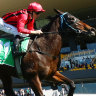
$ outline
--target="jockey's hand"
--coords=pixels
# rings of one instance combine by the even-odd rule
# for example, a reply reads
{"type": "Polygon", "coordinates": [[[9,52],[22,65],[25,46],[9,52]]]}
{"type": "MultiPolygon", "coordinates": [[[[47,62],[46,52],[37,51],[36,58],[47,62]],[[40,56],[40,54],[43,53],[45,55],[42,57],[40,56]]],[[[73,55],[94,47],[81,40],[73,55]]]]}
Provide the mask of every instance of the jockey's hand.
{"type": "Polygon", "coordinates": [[[41,30],[34,30],[36,31],[31,31],[31,34],[35,34],[39,35],[43,33],[41,30]]]}
{"type": "Polygon", "coordinates": [[[44,33],[40,30],[36,30],[36,34],[41,34],[44,33]]]}

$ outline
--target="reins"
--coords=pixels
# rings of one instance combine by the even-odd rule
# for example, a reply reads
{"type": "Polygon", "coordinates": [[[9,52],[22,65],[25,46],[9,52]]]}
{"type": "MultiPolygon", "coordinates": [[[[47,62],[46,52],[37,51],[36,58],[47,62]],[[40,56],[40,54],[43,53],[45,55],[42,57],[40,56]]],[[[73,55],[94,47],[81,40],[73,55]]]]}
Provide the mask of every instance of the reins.
{"type": "MultiPolygon", "coordinates": [[[[43,34],[56,34],[60,32],[44,32],[43,34]]],[[[41,35],[42,35],[42,34],[41,35]]]]}

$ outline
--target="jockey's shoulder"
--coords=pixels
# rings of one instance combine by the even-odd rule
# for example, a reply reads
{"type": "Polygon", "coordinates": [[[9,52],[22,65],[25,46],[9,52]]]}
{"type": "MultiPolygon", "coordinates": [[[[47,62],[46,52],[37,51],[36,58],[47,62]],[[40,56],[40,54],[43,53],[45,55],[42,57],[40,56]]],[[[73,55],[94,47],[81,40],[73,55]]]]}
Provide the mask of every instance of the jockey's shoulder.
{"type": "Polygon", "coordinates": [[[19,11],[24,14],[28,14],[27,11],[27,9],[23,9],[19,11]]]}

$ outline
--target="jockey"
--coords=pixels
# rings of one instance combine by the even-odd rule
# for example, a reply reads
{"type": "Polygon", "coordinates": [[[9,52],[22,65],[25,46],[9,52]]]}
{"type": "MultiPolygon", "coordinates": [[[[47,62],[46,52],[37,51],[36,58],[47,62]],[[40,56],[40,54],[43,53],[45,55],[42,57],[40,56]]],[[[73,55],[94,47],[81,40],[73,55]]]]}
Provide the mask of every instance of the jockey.
{"type": "Polygon", "coordinates": [[[40,13],[45,12],[45,11],[39,3],[33,2],[34,3],[30,3],[28,7],[28,9],[25,9],[18,11],[10,13],[8,13],[1,18],[0,19],[0,30],[1,30],[7,33],[12,34],[16,37],[15,42],[15,49],[16,49],[15,53],[18,53],[18,49],[19,51],[18,47],[20,39],[19,41],[18,37],[22,36],[20,37],[25,37],[29,35],[30,34],[42,34],[42,31],[40,30],[34,30],[34,23],[35,19],[37,19],[39,17],[40,13]],[[23,28],[25,27],[26,24],[27,26],[27,28],[23,28]]]}

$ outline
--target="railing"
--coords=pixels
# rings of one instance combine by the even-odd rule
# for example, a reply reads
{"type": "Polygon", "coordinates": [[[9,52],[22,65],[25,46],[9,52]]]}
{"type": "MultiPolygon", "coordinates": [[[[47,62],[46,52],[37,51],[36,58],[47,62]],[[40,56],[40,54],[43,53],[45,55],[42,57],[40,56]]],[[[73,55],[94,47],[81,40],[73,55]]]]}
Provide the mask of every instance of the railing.
{"type": "Polygon", "coordinates": [[[62,59],[67,60],[74,57],[82,56],[89,55],[96,54],[96,53],[95,49],[91,50],[87,50],[79,51],[74,51],[68,54],[61,54],[61,61],[62,59]]]}
{"type": "Polygon", "coordinates": [[[67,67],[63,67],[58,71],[60,72],[69,71],[67,70],[72,71],[76,71],[89,69],[96,69],[96,64],[95,65],[94,63],[92,68],[90,65],[87,65],[87,69],[85,65],[83,68],[81,68],[75,67],[71,69],[72,68],[67,69],[67,67]]]}

